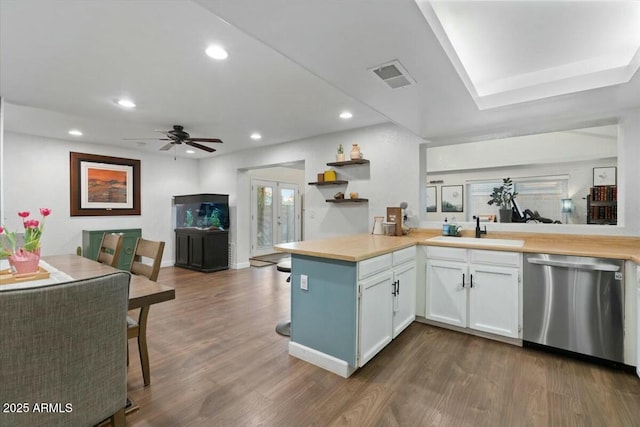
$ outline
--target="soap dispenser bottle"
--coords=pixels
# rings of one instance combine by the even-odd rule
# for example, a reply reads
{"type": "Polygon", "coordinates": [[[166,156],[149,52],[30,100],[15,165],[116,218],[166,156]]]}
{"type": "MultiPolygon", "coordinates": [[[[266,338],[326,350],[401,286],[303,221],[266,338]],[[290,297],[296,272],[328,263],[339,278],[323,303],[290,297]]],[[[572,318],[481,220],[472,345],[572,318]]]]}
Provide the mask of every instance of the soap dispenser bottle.
{"type": "Polygon", "coordinates": [[[449,225],[447,221],[448,221],[446,217],[445,218],[444,223],[442,227],[442,235],[447,236],[449,235],[449,225]]]}

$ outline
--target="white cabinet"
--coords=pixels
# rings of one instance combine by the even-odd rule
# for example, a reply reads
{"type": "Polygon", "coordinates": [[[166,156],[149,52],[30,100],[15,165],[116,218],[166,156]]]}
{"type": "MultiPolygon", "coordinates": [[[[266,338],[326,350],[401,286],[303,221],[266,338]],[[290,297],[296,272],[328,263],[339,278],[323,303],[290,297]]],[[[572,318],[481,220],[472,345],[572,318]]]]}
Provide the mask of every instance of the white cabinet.
{"type": "Polygon", "coordinates": [[[518,253],[454,248],[428,247],[427,252],[426,317],[432,320],[460,327],[472,329],[517,339],[519,335],[519,282],[522,256],[518,253]]]}
{"type": "Polygon", "coordinates": [[[359,311],[358,351],[359,357],[358,366],[363,366],[411,323],[415,319],[416,265],[415,255],[416,251],[415,246],[365,260],[358,263],[359,311]]]}
{"type": "Polygon", "coordinates": [[[466,316],[467,298],[467,293],[463,285],[467,269],[467,263],[428,258],[426,271],[427,283],[426,318],[437,321],[457,326],[463,327],[467,326],[466,316]]]}
{"type": "Polygon", "coordinates": [[[392,340],[392,330],[391,325],[393,316],[392,309],[393,305],[392,284],[392,271],[378,274],[359,283],[360,289],[360,325],[359,348],[360,359],[359,366],[363,366],[392,340]]]}
{"type": "Polygon", "coordinates": [[[393,338],[397,337],[401,332],[415,320],[416,308],[416,269],[415,260],[393,269],[393,282],[395,285],[393,299],[393,317],[392,321],[393,327],[393,338]]]}

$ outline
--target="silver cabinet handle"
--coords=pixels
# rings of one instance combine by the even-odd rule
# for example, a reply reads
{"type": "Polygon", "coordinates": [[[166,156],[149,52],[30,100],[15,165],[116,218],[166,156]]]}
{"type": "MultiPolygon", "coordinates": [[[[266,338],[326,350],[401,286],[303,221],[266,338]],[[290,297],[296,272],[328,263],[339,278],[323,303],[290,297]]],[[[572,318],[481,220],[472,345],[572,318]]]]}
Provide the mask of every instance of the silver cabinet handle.
{"type": "Polygon", "coordinates": [[[619,266],[612,264],[579,263],[572,262],[566,261],[562,261],[548,260],[536,258],[527,258],[527,261],[532,264],[561,267],[581,269],[583,270],[604,271],[616,272],[620,270],[619,266]]]}

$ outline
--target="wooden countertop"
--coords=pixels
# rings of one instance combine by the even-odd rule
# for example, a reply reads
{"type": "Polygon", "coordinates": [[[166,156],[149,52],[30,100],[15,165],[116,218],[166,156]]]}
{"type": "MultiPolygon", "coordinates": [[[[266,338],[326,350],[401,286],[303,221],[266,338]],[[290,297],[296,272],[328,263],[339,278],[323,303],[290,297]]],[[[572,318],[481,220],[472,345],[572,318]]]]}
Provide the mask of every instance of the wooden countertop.
{"type": "MultiPolygon", "coordinates": [[[[440,229],[421,229],[413,231],[407,236],[391,236],[364,234],[275,245],[276,250],[289,253],[355,262],[415,245],[425,245],[472,248],[517,252],[559,254],[621,259],[640,263],[640,237],[634,237],[558,234],[492,232],[484,238],[525,240],[523,247],[515,247],[463,244],[457,242],[427,241],[427,239],[440,235],[440,229]]],[[[473,237],[473,231],[465,231],[463,237],[473,237]]]]}

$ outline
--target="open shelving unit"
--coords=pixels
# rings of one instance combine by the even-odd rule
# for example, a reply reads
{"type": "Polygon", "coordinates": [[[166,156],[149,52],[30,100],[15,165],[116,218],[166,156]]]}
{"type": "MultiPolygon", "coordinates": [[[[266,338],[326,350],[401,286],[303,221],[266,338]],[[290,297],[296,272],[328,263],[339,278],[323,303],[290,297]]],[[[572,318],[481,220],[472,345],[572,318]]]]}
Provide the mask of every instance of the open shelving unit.
{"type": "Polygon", "coordinates": [[[590,188],[590,193],[587,197],[587,224],[602,224],[617,225],[617,186],[598,186],[590,188]]]}
{"type": "MultiPolygon", "coordinates": [[[[355,160],[351,160],[338,162],[331,162],[327,163],[327,166],[344,167],[342,166],[361,165],[368,164],[371,162],[366,159],[359,159],[355,160]]],[[[344,198],[342,199],[326,199],[326,203],[347,204],[367,203],[369,199],[363,198],[344,198]]],[[[308,185],[319,186],[332,186],[347,185],[349,181],[345,180],[335,180],[333,181],[325,181],[309,182],[308,185]]]]}

